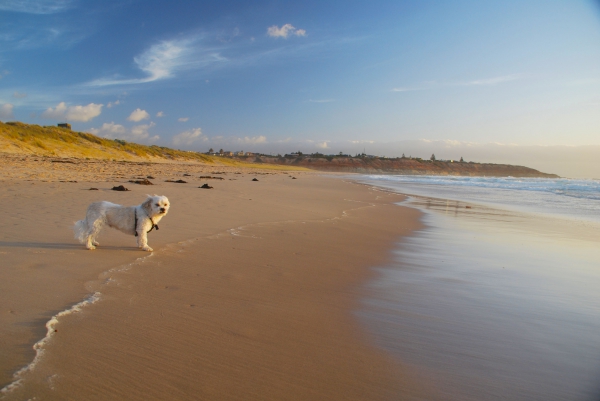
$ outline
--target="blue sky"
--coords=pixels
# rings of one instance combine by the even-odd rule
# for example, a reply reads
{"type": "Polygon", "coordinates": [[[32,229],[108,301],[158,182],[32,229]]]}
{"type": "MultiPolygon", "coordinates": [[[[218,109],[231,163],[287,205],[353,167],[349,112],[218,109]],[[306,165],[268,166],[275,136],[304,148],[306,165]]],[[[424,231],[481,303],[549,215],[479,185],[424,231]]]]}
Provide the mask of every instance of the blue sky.
{"type": "Polygon", "coordinates": [[[350,152],[363,151],[391,156],[413,150],[423,157],[437,150],[443,157],[456,158],[470,147],[600,146],[600,6],[594,1],[338,1],[168,1],[0,0],[0,119],[48,125],[69,121],[75,129],[108,137],[202,151],[210,147],[234,150],[350,152]]]}

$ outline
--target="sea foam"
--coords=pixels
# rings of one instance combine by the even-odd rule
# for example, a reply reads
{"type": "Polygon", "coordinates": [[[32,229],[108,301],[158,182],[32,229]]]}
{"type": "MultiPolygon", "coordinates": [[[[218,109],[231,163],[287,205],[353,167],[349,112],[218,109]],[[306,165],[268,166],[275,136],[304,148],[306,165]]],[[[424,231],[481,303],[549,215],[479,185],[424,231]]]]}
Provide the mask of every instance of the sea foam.
{"type": "Polygon", "coordinates": [[[52,338],[57,330],[56,328],[60,318],[71,314],[80,312],[84,307],[96,303],[101,297],[101,292],[95,292],[70,308],[62,311],[52,317],[46,324],[47,332],[44,338],[40,340],[33,345],[36,354],[32,362],[28,365],[17,371],[13,376],[14,381],[0,390],[0,394],[7,394],[21,386],[25,375],[29,372],[33,371],[44,354],[44,347],[52,338]]]}

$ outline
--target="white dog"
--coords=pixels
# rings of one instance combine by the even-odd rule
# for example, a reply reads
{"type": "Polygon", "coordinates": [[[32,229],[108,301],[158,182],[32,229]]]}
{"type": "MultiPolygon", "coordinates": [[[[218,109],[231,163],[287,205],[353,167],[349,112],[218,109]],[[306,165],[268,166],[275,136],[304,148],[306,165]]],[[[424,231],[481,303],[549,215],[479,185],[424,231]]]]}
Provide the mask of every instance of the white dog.
{"type": "Polygon", "coordinates": [[[158,230],[158,223],[162,217],[166,215],[170,206],[167,197],[155,195],[153,196],[148,195],[148,199],[140,205],[127,207],[105,201],[97,202],[93,203],[88,207],[85,219],[76,222],[74,228],[75,234],[75,238],[86,245],[87,249],[93,250],[100,244],[95,240],[101,230],[106,225],[119,230],[127,234],[136,235],[138,247],[145,251],[154,251],[147,243],[147,234],[155,228],[158,230]]]}

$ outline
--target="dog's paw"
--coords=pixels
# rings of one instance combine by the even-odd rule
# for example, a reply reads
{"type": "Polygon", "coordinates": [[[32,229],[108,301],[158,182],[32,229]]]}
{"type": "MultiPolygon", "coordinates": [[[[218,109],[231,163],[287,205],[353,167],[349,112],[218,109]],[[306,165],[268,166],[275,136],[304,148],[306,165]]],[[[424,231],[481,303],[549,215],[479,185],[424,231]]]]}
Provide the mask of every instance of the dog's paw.
{"type": "Polygon", "coordinates": [[[142,246],[142,250],[149,252],[153,252],[153,249],[152,248],[148,246],[144,246],[143,248],[142,246]]]}
{"type": "Polygon", "coordinates": [[[99,246],[100,244],[96,241],[95,240],[92,244],[94,245],[92,246],[99,246]]]}
{"type": "Polygon", "coordinates": [[[94,250],[97,248],[93,245],[89,246],[87,246],[87,249],[90,250],[94,250]]]}

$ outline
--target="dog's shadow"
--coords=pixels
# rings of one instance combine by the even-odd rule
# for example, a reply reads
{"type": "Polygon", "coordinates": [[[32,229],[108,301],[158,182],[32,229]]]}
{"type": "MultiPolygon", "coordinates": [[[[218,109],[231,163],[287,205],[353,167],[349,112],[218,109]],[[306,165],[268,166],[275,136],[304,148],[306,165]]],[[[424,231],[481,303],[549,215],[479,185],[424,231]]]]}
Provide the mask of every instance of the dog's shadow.
{"type": "MultiPolygon", "coordinates": [[[[35,248],[46,249],[69,250],[76,250],[89,251],[82,244],[59,243],[33,242],[18,242],[0,241],[0,248],[8,248],[12,247],[17,248],[35,248]]],[[[133,251],[142,252],[139,248],[135,247],[124,247],[109,245],[102,245],[97,248],[97,250],[128,251],[133,251]]]]}

